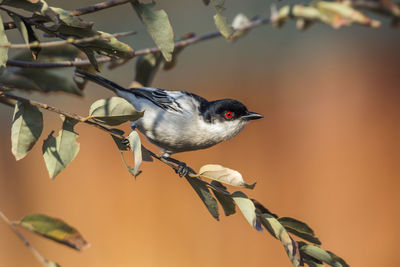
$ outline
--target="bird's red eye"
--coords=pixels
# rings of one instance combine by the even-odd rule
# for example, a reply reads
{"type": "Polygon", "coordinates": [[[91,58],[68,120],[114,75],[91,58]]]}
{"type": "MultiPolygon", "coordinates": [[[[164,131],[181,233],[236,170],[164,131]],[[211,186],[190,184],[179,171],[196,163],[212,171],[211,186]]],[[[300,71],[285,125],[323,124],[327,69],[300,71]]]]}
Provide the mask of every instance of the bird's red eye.
{"type": "Polygon", "coordinates": [[[233,114],[233,113],[228,111],[228,112],[225,113],[225,117],[228,119],[232,118],[233,114]]]}

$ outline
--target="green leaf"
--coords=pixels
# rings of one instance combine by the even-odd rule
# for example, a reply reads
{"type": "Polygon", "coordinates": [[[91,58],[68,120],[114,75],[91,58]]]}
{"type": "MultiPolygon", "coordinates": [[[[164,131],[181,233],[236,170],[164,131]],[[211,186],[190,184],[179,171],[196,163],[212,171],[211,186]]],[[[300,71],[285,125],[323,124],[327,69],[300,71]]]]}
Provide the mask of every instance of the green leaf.
{"type": "Polygon", "coordinates": [[[242,175],[238,172],[234,170],[224,167],[220,165],[212,164],[208,164],[201,167],[198,175],[209,179],[215,180],[222,183],[228,184],[233,186],[249,188],[249,189],[253,189],[256,183],[250,185],[244,182],[242,175]]]}
{"type": "Polygon", "coordinates": [[[6,5],[11,6],[17,8],[23,9],[27,11],[35,13],[46,17],[50,20],[57,24],[61,23],[60,22],[59,18],[56,13],[52,10],[44,0],[3,0],[0,5],[6,5]]]}
{"type": "Polygon", "coordinates": [[[349,265],[342,259],[337,256],[331,252],[326,251],[319,247],[313,245],[309,245],[303,242],[299,242],[300,252],[302,255],[304,254],[335,267],[348,267],[349,265]]]}
{"type": "Polygon", "coordinates": [[[135,178],[139,173],[139,168],[142,162],[142,152],[141,143],[139,135],[136,131],[132,131],[129,135],[128,138],[131,150],[132,150],[134,157],[134,165],[133,174],[135,178]]]}
{"type": "Polygon", "coordinates": [[[64,92],[73,94],[81,96],[83,92],[78,88],[76,83],[72,79],[61,72],[57,72],[56,70],[50,70],[22,68],[14,68],[12,69],[7,69],[0,77],[0,83],[11,88],[16,88],[29,91],[38,91],[47,93],[50,92],[64,92]]]}
{"type": "MultiPolygon", "coordinates": [[[[31,24],[26,23],[22,18],[17,15],[13,14],[10,14],[10,16],[14,21],[26,44],[34,43],[35,42],[39,45],[39,41],[35,33],[32,29],[30,25],[31,24]]],[[[33,59],[36,60],[39,53],[41,49],[40,47],[31,47],[30,49],[33,59]]]]}
{"type": "Polygon", "coordinates": [[[54,11],[58,16],[60,20],[64,23],[69,26],[84,28],[86,28],[90,29],[93,25],[93,23],[89,23],[84,21],[84,20],[79,17],[70,15],[70,11],[65,10],[61,8],[55,7],[51,7],[52,11],[54,11]]]}
{"type": "Polygon", "coordinates": [[[255,207],[253,203],[243,192],[239,191],[235,192],[231,195],[236,204],[250,225],[257,230],[263,230],[259,228],[257,226],[256,210],[255,207]]]}
{"type": "Polygon", "coordinates": [[[155,3],[141,3],[137,0],[132,0],[130,1],[136,12],[141,19],[145,25],[147,30],[151,36],[157,46],[161,51],[166,61],[171,61],[172,57],[172,53],[174,49],[174,33],[167,14],[164,10],[154,10],[155,3]]]}
{"type": "MultiPolygon", "coordinates": [[[[125,151],[129,150],[129,145],[125,143],[119,138],[113,135],[111,135],[111,136],[116,144],[119,150],[121,151],[125,151]]],[[[124,133],[125,132],[119,129],[113,128],[112,131],[118,134],[123,135],[124,133]]]]}
{"type": "Polygon", "coordinates": [[[261,222],[268,231],[275,237],[281,241],[285,249],[287,254],[295,267],[300,266],[301,262],[301,258],[297,242],[293,240],[283,226],[275,217],[267,213],[259,215],[261,222]]]}
{"type": "Polygon", "coordinates": [[[16,159],[17,160],[23,159],[32,148],[40,136],[42,132],[43,128],[43,117],[41,112],[38,108],[27,103],[17,102],[14,113],[12,122],[11,133],[12,152],[16,159]]]}
{"type": "Polygon", "coordinates": [[[219,214],[218,205],[216,200],[213,196],[204,182],[196,178],[192,178],[186,175],[186,179],[190,184],[196,192],[207,208],[208,210],[211,214],[216,220],[219,220],[219,214]]]}
{"type": "Polygon", "coordinates": [[[68,166],[77,155],[80,149],[80,145],[77,141],[78,135],[73,129],[77,121],[69,118],[64,118],[63,124],[58,136],[56,138],[52,136],[53,132],[49,135],[47,139],[44,141],[42,149],[43,155],[47,169],[49,173],[50,178],[53,179],[62,171],[68,166]]]}
{"type": "Polygon", "coordinates": [[[315,244],[321,245],[321,244],[320,240],[316,237],[313,230],[306,224],[305,223],[293,218],[287,217],[282,217],[277,220],[284,226],[286,230],[303,239],[315,244]]]}
{"type": "Polygon", "coordinates": [[[77,250],[81,250],[88,247],[89,245],[87,242],[77,230],[62,220],[45,215],[41,214],[31,214],[24,217],[21,221],[17,222],[18,225],[44,237],[52,240],[77,250]]]}
{"type": "Polygon", "coordinates": [[[90,42],[81,43],[76,45],[76,46],[94,50],[95,51],[101,54],[112,57],[130,58],[134,50],[128,45],[120,41],[116,38],[110,34],[105,32],[92,30],[87,28],[74,27],[62,24],[57,28],[57,32],[66,36],[77,38],[99,37],[99,39],[94,40],[90,42]]]}
{"type": "MultiPolygon", "coordinates": [[[[0,47],[0,74],[2,74],[6,68],[6,64],[8,57],[8,47],[0,47]]],[[[3,22],[1,16],[0,17],[0,45],[5,45],[9,43],[5,32],[3,22]]]]}
{"type": "Polygon", "coordinates": [[[153,53],[155,54],[150,54],[142,56],[139,57],[136,62],[136,66],[135,81],[139,83],[143,86],[150,86],[152,81],[159,68],[159,66],[162,61],[161,53],[153,53]]]}
{"type": "MultiPolygon", "coordinates": [[[[61,50],[60,47],[46,47],[42,48],[38,57],[36,60],[38,62],[56,62],[68,60],[73,60],[80,55],[81,51],[77,48],[71,45],[67,45],[69,46],[63,46],[61,50]]],[[[16,60],[33,61],[31,53],[27,51],[22,51],[12,58],[16,60]]]]}
{"type": "MultiPolygon", "coordinates": [[[[236,211],[235,203],[232,197],[231,196],[220,192],[214,189],[212,190],[214,194],[214,195],[218,201],[221,205],[224,211],[226,217],[227,216],[234,214],[236,211]]],[[[211,184],[216,187],[222,190],[222,191],[226,191],[228,193],[226,190],[226,187],[219,182],[215,181],[212,181],[211,184]]]]}
{"type": "Polygon", "coordinates": [[[93,103],[90,108],[89,115],[97,122],[113,126],[121,124],[128,121],[135,121],[143,116],[144,112],[136,111],[132,104],[122,98],[118,97],[110,97],[112,98],[98,100],[93,103]]]}

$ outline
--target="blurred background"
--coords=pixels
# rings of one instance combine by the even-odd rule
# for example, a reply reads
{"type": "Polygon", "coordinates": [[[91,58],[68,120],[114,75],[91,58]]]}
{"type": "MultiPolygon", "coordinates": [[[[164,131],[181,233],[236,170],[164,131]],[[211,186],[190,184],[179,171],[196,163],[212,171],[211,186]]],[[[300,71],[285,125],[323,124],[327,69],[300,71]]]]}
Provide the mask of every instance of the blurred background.
{"type": "MultiPolygon", "coordinates": [[[[187,90],[209,99],[230,98],[239,99],[251,109],[264,115],[264,119],[253,122],[234,139],[203,151],[184,153],[175,156],[197,169],[204,164],[214,163],[238,170],[249,183],[258,182],[254,190],[245,190],[246,194],[258,200],[277,215],[294,217],[308,223],[315,231],[325,248],[341,256],[352,266],[400,266],[397,247],[399,235],[400,113],[400,74],[400,30],[391,28],[387,19],[380,17],[383,24],[379,30],[355,26],[335,30],[325,25],[316,25],[304,32],[298,32],[293,21],[278,31],[268,25],[252,30],[246,37],[232,44],[221,38],[196,44],[185,49],[178,59],[178,65],[169,72],[159,71],[153,83],[155,87],[187,90]]],[[[64,266],[249,266],[292,266],[282,245],[266,232],[260,233],[252,229],[240,213],[215,221],[187,182],[179,177],[168,167],[158,162],[142,164],[143,173],[135,181],[122,164],[119,153],[110,137],[106,133],[83,124],[76,127],[81,145],[80,154],[55,180],[50,180],[41,154],[42,140],[54,129],[57,133],[62,124],[58,115],[44,111],[45,126],[42,137],[25,159],[16,162],[11,153],[10,130],[13,109],[2,105],[0,112],[0,209],[12,220],[17,220],[30,213],[42,213],[61,218],[77,228],[93,246],[81,253],[21,230],[35,247],[46,257],[64,266]]],[[[211,6],[207,7],[200,1],[171,1],[156,4],[168,13],[177,38],[188,32],[203,33],[215,31],[212,17],[215,12],[211,6]]],[[[138,35],[121,39],[136,49],[154,46],[130,5],[123,5],[83,17],[94,22],[96,28],[107,32],[138,31],[138,35]]],[[[40,266],[31,253],[4,223],[0,221],[0,267],[40,266]]],[[[86,116],[91,102],[112,95],[104,89],[89,83],[83,98],[62,94],[45,95],[31,92],[28,97],[86,116]]],[[[271,2],[230,0],[226,2],[228,19],[241,12],[249,17],[268,15],[271,2]]],[[[112,72],[104,68],[103,75],[125,86],[134,78],[134,60],[112,72]]],[[[97,1],[49,1],[50,5],[71,9],[93,4],[97,1]]],[[[11,41],[22,43],[15,30],[10,36],[11,41]]],[[[154,151],[158,150],[143,140],[154,151]]]]}

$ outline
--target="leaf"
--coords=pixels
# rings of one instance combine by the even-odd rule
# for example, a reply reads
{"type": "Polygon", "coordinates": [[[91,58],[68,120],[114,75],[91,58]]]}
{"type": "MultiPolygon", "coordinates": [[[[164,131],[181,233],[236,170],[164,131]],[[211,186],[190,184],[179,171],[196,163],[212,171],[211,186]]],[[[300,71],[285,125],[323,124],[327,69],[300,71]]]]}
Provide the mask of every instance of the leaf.
{"type": "Polygon", "coordinates": [[[57,242],[72,248],[80,251],[88,247],[89,245],[87,242],[77,230],[62,220],[45,215],[41,214],[31,214],[24,217],[21,221],[17,222],[18,225],[39,235],[57,242]]]}
{"type": "Polygon", "coordinates": [[[12,122],[11,133],[12,152],[16,159],[17,160],[23,159],[32,148],[40,136],[42,132],[43,128],[43,117],[41,111],[36,107],[27,103],[18,102],[16,103],[12,122]]]}
{"type": "Polygon", "coordinates": [[[215,16],[214,17],[214,21],[217,28],[220,32],[222,36],[229,40],[234,32],[232,27],[228,24],[227,19],[226,17],[221,14],[223,13],[217,12],[215,16]]]}
{"type": "Polygon", "coordinates": [[[62,24],[57,28],[57,32],[66,36],[77,38],[99,37],[99,38],[90,42],[81,43],[75,45],[83,48],[91,49],[101,54],[112,57],[130,58],[133,53],[133,49],[128,45],[120,41],[112,35],[105,32],[92,30],[87,28],[74,27],[62,24]]]}
{"type": "Polygon", "coordinates": [[[155,54],[150,54],[142,56],[139,57],[136,62],[136,66],[135,81],[140,83],[143,86],[150,86],[153,79],[159,68],[160,63],[162,62],[162,58],[160,53],[153,53],[155,54]]]}
{"type": "Polygon", "coordinates": [[[139,168],[142,162],[142,151],[140,138],[137,132],[136,131],[132,131],[129,135],[128,138],[131,150],[133,151],[134,159],[134,165],[133,174],[135,178],[139,173],[139,168]]]}
{"type": "Polygon", "coordinates": [[[281,241],[290,259],[295,267],[302,265],[302,262],[298,246],[296,241],[294,241],[285,229],[277,219],[270,214],[266,213],[259,215],[261,222],[268,231],[275,237],[281,241]]]}
{"type": "Polygon", "coordinates": [[[257,224],[256,213],[255,207],[253,203],[243,192],[238,191],[236,192],[235,192],[231,195],[236,204],[250,225],[254,228],[259,231],[262,231],[262,228],[259,228],[257,224]]]}
{"type": "Polygon", "coordinates": [[[47,267],[62,267],[60,265],[52,261],[48,261],[47,263],[47,267]]]}
{"type": "Polygon", "coordinates": [[[319,245],[321,245],[321,244],[320,240],[316,237],[313,230],[306,224],[305,223],[293,218],[287,217],[282,217],[277,220],[284,226],[287,231],[292,233],[297,236],[312,243],[319,245]]]}
{"type": "Polygon", "coordinates": [[[219,216],[218,205],[216,200],[210,192],[208,188],[204,182],[196,178],[192,178],[186,175],[186,179],[190,184],[196,192],[207,208],[208,210],[211,214],[216,220],[219,220],[219,216]]]}
{"type": "MultiPolygon", "coordinates": [[[[121,151],[125,151],[129,150],[129,145],[125,143],[119,138],[113,135],[111,135],[111,136],[116,144],[119,150],[121,151]]],[[[121,135],[125,134],[123,133],[125,132],[119,129],[113,128],[112,131],[121,135]]]]}
{"type": "Polygon", "coordinates": [[[89,23],[84,21],[84,20],[77,16],[72,16],[70,12],[61,8],[55,7],[51,7],[52,11],[56,13],[61,21],[66,24],[66,25],[75,27],[86,28],[90,29],[93,25],[93,23],[89,23]]]}
{"type": "MultiPolygon", "coordinates": [[[[177,63],[177,58],[179,54],[183,51],[185,47],[184,46],[180,46],[175,48],[172,54],[172,58],[171,61],[168,62],[164,62],[163,66],[163,70],[167,71],[168,70],[172,69],[177,63]]],[[[191,32],[186,34],[179,40],[181,41],[189,39],[194,37],[195,35],[195,34],[191,32]]]]}
{"type": "MultiPolygon", "coordinates": [[[[236,212],[235,203],[232,197],[229,195],[224,194],[214,189],[213,190],[214,195],[223,208],[226,217],[227,216],[234,214],[236,212]]],[[[211,184],[216,187],[222,189],[220,190],[226,191],[226,187],[219,182],[215,181],[212,181],[211,184]]]]}
{"type": "Polygon", "coordinates": [[[141,3],[137,0],[131,0],[130,2],[138,15],[145,25],[147,30],[151,36],[157,46],[161,51],[166,61],[171,61],[172,57],[172,53],[174,49],[174,33],[167,14],[164,10],[154,10],[153,8],[155,4],[154,2],[145,4],[141,3]]]}
{"type": "MultiPolygon", "coordinates": [[[[69,46],[63,46],[61,50],[60,47],[46,47],[42,48],[38,57],[36,60],[38,62],[56,62],[68,60],[73,60],[81,54],[83,54],[79,49],[71,45],[67,45],[69,46]]],[[[26,51],[22,51],[12,58],[16,60],[33,61],[31,53],[30,53],[26,51]]]]}
{"type": "Polygon", "coordinates": [[[294,5],[293,7],[287,6],[281,7],[272,21],[279,27],[292,18],[300,19],[300,29],[306,29],[314,22],[318,21],[329,25],[336,29],[345,26],[350,25],[354,23],[374,28],[380,27],[380,22],[370,18],[361,12],[351,7],[349,2],[344,2],[312,1],[309,6],[299,5],[294,5]]]}
{"type": "Polygon", "coordinates": [[[61,72],[58,72],[54,70],[50,70],[22,68],[8,68],[0,77],[0,83],[11,88],[16,88],[29,91],[38,91],[47,93],[50,92],[58,92],[60,91],[77,95],[82,96],[82,91],[78,88],[76,84],[72,79],[61,72]]]}
{"type": "MultiPolygon", "coordinates": [[[[14,21],[26,44],[29,44],[34,43],[39,44],[39,41],[35,33],[32,29],[30,25],[31,24],[26,23],[24,19],[23,19],[17,15],[13,14],[10,14],[10,16],[14,21]]],[[[39,53],[41,49],[40,47],[30,47],[30,49],[33,59],[36,60],[39,53]]]]}
{"type": "Polygon", "coordinates": [[[233,186],[249,188],[249,189],[253,189],[256,183],[254,183],[250,185],[244,182],[242,175],[238,172],[234,170],[224,167],[220,165],[210,164],[201,167],[198,175],[206,178],[218,181],[222,183],[228,184],[233,186]]]}
{"type": "Polygon", "coordinates": [[[68,166],[77,155],[80,149],[80,145],[77,141],[78,135],[73,129],[77,121],[69,118],[64,118],[63,124],[58,136],[56,138],[52,137],[53,131],[44,142],[42,149],[43,155],[47,169],[49,173],[50,178],[53,179],[62,171],[68,166]]]}
{"type": "Polygon", "coordinates": [[[135,121],[143,116],[144,112],[136,111],[132,104],[131,104],[126,100],[122,98],[118,97],[110,97],[112,98],[102,99],[98,100],[93,103],[90,108],[89,115],[97,122],[113,126],[121,124],[128,121],[135,121]]]}
{"type": "Polygon", "coordinates": [[[232,27],[234,30],[233,34],[230,37],[230,41],[235,41],[240,38],[244,36],[249,30],[235,30],[241,27],[250,23],[250,21],[245,15],[240,13],[236,15],[232,23],[232,27]]]}
{"type": "Polygon", "coordinates": [[[0,5],[6,5],[32,12],[46,17],[50,20],[57,24],[61,23],[60,22],[59,18],[56,13],[52,10],[44,0],[3,0],[0,5]]]}
{"type": "Polygon", "coordinates": [[[258,215],[263,213],[267,213],[271,215],[276,218],[278,218],[278,215],[274,214],[258,201],[255,199],[251,199],[251,200],[255,206],[256,208],[256,212],[258,215]]]}
{"type": "Polygon", "coordinates": [[[300,254],[305,254],[313,258],[326,263],[332,266],[337,267],[348,267],[349,265],[342,259],[337,256],[331,252],[326,251],[319,247],[313,245],[309,245],[303,242],[299,242],[300,250],[300,254]]]}
{"type": "MultiPolygon", "coordinates": [[[[8,47],[0,47],[0,74],[2,74],[6,68],[6,63],[8,59],[8,47]]],[[[5,45],[9,43],[7,37],[5,33],[3,22],[1,16],[0,17],[0,45],[5,45]]]]}

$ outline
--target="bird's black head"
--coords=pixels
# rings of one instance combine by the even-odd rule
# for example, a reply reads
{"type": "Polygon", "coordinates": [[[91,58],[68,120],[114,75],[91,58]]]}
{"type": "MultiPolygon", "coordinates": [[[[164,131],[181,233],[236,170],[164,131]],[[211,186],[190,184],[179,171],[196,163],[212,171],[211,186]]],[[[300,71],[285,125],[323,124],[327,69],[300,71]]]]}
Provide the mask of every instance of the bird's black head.
{"type": "Polygon", "coordinates": [[[224,99],[222,100],[218,100],[210,102],[203,106],[200,111],[206,121],[210,122],[219,121],[226,121],[243,120],[247,121],[262,118],[264,117],[262,115],[254,112],[250,112],[242,103],[236,100],[230,99],[224,99]]]}

